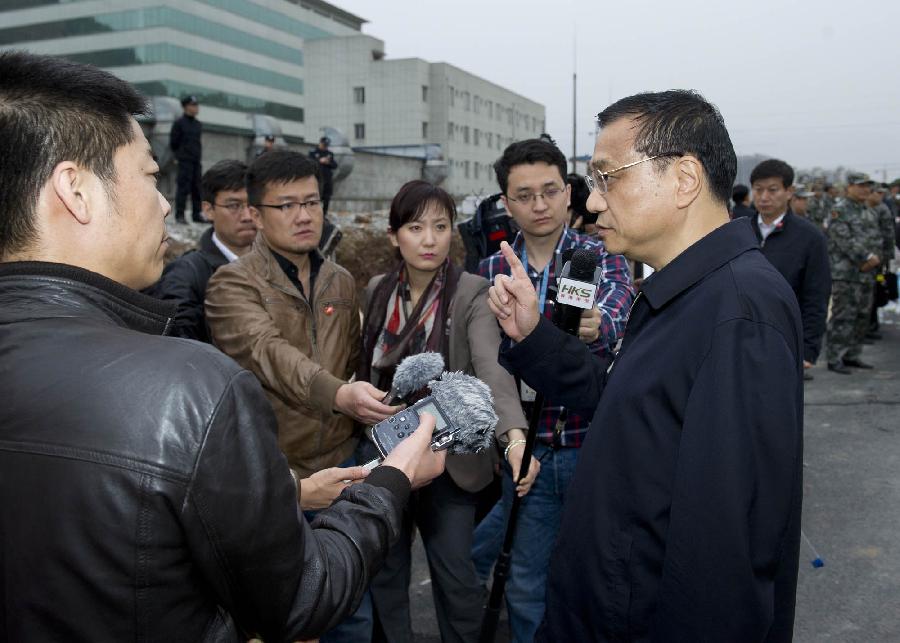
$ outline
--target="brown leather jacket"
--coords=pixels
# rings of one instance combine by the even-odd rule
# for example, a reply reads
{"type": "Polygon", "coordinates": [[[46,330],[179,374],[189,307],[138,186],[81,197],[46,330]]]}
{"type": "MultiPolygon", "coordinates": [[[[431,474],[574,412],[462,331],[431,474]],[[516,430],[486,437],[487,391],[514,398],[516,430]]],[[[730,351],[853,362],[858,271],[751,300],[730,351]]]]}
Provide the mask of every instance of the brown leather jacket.
{"type": "Polygon", "coordinates": [[[348,271],[325,259],[314,282],[312,304],[297,290],[282,270],[260,233],[247,255],[217,271],[209,282],[206,300],[206,315],[213,343],[259,379],[277,416],[279,444],[293,469],[303,478],[319,470],[340,464],[351,455],[357,443],[351,419],[333,412],[333,403],[337,390],[355,371],[359,354],[360,323],[355,283],[348,271]]]}

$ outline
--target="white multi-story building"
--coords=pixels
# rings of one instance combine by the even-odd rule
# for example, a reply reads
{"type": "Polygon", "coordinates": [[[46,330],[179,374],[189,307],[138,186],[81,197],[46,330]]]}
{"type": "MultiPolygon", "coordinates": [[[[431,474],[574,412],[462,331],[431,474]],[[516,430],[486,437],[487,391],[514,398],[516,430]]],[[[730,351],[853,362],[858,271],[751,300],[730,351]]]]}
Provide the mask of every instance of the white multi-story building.
{"type": "Polygon", "coordinates": [[[251,130],[250,114],[265,114],[277,119],[286,138],[307,138],[305,82],[309,67],[304,55],[305,44],[316,39],[358,34],[365,20],[319,0],[94,0],[13,0],[14,10],[2,10],[8,3],[0,3],[0,49],[17,48],[98,65],[135,84],[145,95],[178,98],[194,94],[201,102],[201,121],[214,131],[245,133],[251,130]]]}
{"type": "Polygon", "coordinates": [[[391,60],[384,57],[384,42],[367,35],[354,34],[307,42],[305,49],[307,64],[307,116],[310,127],[335,127],[346,134],[352,146],[371,148],[439,144],[450,173],[443,186],[456,196],[491,192],[497,189],[492,165],[512,141],[539,136],[545,130],[545,111],[543,105],[446,63],[432,63],[416,58],[391,60]]]}
{"type": "Polygon", "coordinates": [[[191,94],[199,99],[205,131],[250,140],[254,134],[253,115],[263,114],[276,119],[287,142],[316,141],[327,126],[343,131],[351,147],[397,149],[430,146],[431,152],[439,147],[450,172],[443,186],[456,196],[491,192],[496,190],[492,164],[511,141],[538,136],[544,129],[544,106],[451,65],[415,59],[385,60],[383,42],[360,32],[365,20],[322,0],[11,0],[0,3],[0,49],[23,49],[98,65],[135,84],[145,95],[178,99],[191,94]]]}

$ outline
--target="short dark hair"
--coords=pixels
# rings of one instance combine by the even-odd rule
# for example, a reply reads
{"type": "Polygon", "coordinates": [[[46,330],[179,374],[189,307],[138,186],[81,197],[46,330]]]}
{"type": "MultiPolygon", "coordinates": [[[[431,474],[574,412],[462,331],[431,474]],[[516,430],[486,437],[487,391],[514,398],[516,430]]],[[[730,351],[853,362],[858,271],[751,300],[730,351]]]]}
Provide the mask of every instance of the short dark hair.
{"type": "Polygon", "coordinates": [[[259,205],[268,184],[277,183],[287,183],[312,176],[321,179],[317,164],[307,156],[298,152],[286,149],[274,149],[258,157],[252,162],[247,171],[247,180],[248,200],[251,205],[259,205]]]}
{"type": "Polygon", "coordinates": [[[750,182],[751,186],[755,181],[772,178],[777,178],[781,179],[782,187],[787,188],[793,185],[795,173],[792,167],[784,161],[777,159],[768,159],[756,165],[753,169],[750,176],[750,182]]]}
{"type": "MultiPolygon", "coordinates": [[[[737,166],[735,151],[721,115],[717,108],[693,90],[671,90],[663,92],[642,93],[621,99],[608,107],[596,117],[601,128],[622,118],[633,118],[637,125],[634,143],[635,151],[648,157],[692,154],[700,161],[709,180],[711,193],[715,199],[724,204],[730,199],[737,166]]],[[[661,158],[653,162],[660,171],[671,162],[671,158],[661,158]]]]}
{"type": "Polygon", "coordinates": [[[392,231],[397,231],[407,223],[420,219],[429,204],[435,204],[446,211],[452,223],[456,216],[456,206],[451,196],[441,188],[423,180],[413,180],[403,185],[394,197],[391,203],[389,215],[389,226],[392,231]]]}
{"type": "Polygon", "coordinates": [[[529,165],[539,163],[545,163],[552,166],[556,166],[559,170],[561,179],[565,180],[567,172],[567,160],[557,146],[543,139],[528,139],[521,141],[514,142],[505,149],[502,156],[494,163],[494,167],[501,193],[506,194],[508,187],[508,177],[513,167],[520,165],[529,165]]]}
{"type": "Polygon", "coordinates": [[[245,163],[235,160],[224,160],[215,164],[204,173],[201,179],[201,190],[202,200],[213,204],[219,192],[226,191],[238,191],[245,188],[248,167],[245,163]]]}
{"type": "Polygon", "coordinates": [[[71,161],[94,173],[111,196],[116,178],[114,159],[116,151],[133,140],[132,117],[146,112],[146,100],[128,83],[98,68],[53,57],[13,51],[0,54],[0,140],[4,141],[4,157],[0,167],[0,257],[23,250],[34,242],[37,232],[34,216],[39,194],[59,162],[71,161]]]}
{"type": "Polygon", "coordinates": [[[741,203],[746,199],[750,191],[747,185],[741,184],[735,184],[732,190],[732,199],[736,204],[741,203]]]}

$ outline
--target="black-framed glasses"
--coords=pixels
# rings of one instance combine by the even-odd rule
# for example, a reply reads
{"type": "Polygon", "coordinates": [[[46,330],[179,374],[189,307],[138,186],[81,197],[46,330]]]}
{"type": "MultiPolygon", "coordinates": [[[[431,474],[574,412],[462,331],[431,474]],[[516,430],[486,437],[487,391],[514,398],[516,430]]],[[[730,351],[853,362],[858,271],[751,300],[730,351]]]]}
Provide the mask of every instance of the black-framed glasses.
{"type": "Polygon", "coordinates": [[[681,156],[681,153],[675,152],[667,152],[638,160],[624,165],[607,172],[603,172],[593,167],[585,177],[585,183],[591,191],[597,190],[601,195],[608,193],[608,180],[611,175],[645,162],[668,156],[681,156]]]}
{"type": "Polygon", "coordinates": [[[564,192],[564,188],[554,186],[546,189],[542,192],[538,193],[523,193],[516,197],[507,196],[507,200],[524,205],[530,205],[533,207],[536,203],[538,197],[542,197],[547,202],[555,200],[558,196],[564,192]]]}
{"type": "Polygon", "coordinates": [[[235,215],[243,211],[249,207],[249,204],[247,202],[237,201],[229,201],[224,203],[213,203],[213,206],[225,209],[229,214],[235,215]]]}
{"type": "Polygon", "coordinates": [[[311,199],[300,202],[293,201],[280,204],[264,204],[260,203],[255,207],[264,207],[281,210],[282,214],[293,216],[300,213],[304,208],[310,213],[318,211],[321,207],[322,203],[321,199],[311,199]]]}

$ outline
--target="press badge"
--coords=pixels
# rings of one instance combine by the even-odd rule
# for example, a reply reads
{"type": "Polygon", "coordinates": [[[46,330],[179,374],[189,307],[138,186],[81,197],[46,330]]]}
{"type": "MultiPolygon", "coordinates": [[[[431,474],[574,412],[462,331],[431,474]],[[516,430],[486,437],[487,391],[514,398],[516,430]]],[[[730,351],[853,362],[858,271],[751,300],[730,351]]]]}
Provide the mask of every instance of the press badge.
{"type": "Polygon", "coordinates": [[[527,385],[524,381],[520,381],[520,397],[522,402],[534,402],[536,399],[536,390],[527,385]]]}

